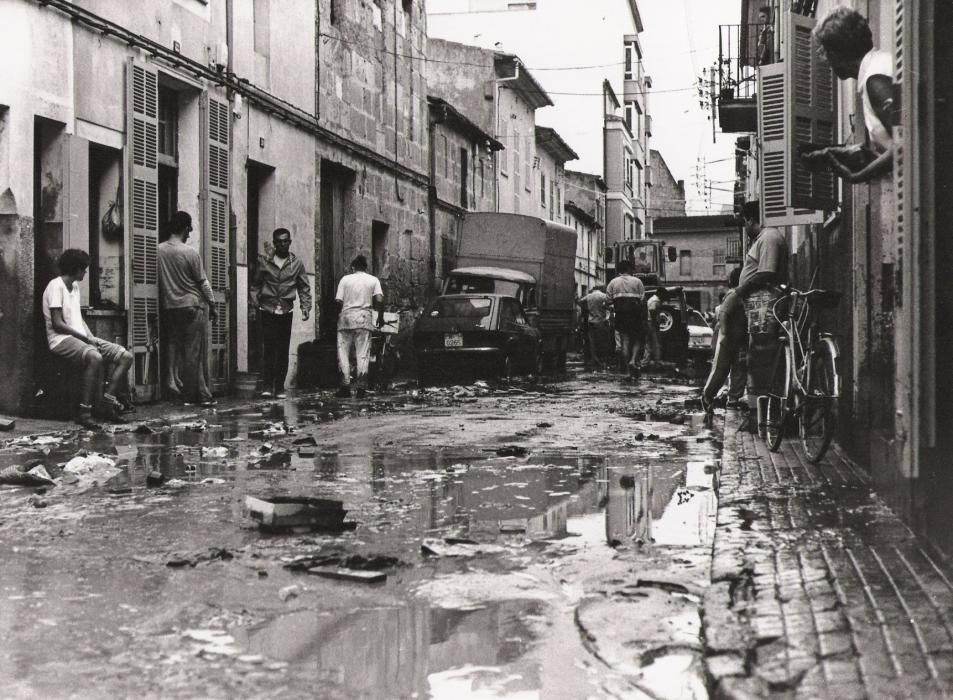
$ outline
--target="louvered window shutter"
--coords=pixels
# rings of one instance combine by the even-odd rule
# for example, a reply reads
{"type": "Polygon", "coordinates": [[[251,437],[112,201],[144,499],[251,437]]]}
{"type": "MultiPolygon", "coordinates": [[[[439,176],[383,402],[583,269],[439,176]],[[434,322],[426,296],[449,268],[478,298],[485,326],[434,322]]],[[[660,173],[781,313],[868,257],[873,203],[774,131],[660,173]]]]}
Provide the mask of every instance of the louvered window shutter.
{"type": "Polygon", "coordinates": [[[786,184],[790,149],[786,148],[785,130],[785,67],[783,63],[774,63],[759,68],[758,99],[758,117],[759,137],[761,144],[761,188],[762,222],[766,225],[783,225],[786,220],[788,204],[786,184]]]}
{"type": "Polygon", "coordinates": [[[835,80],[830,68],[817,54],[817,45],[812,33],[817,20],[787,11],[784,15],[786,32],[782,62],[763,66],[758,69],[758,110],[761,151],[762,220],[765,224],[778,226],[811,223],[823,220],[823,212],[836,209],[836,178],[829,172],[814,173],[804,167],[798,155],[798,144],[832,145],[835,141],[836,121],[835,80]]]}
{"type": "Polygon", "coordinates": [[[818,55],[818,43],[812,32],[816,23],[814,19],[789,12],[790,26],[785,64],[789,91],[790,119],[787,124],[787,136],[791,157],[790,205],[797,209],[832,211],[836,206],[836,178],[830,171],[812,172],[803,166],[803,161],[796,155],[800,144],[831,145],[835,143],[836,103],[834,90],[835,80],[831,69],[818,55]]]}
{"type": "Polygon", "coordinates": [[[157,154],[158,73],[155,66],[130,58],[126,71],[126,129],[125,158],[128,187],[124,188],[126,203],[125,240],[129,281],[128,328],[129,347],[134,355],[133,379],[137,398],[146,401],[156,399],[159,376],[157,244],[158,240],[158,177],[157,154]]]}
{"type": "Polygon", "coordinates": [[[229,280],[229,206],[228,199],[230,172],[229,153],[230,125],[229,102],[205,92],[202,99],[203,113],[203,196],[205,203],[205,222],[203,244],[206,272],[213,291],[218,318],[210,323],[209,354],[209,372],[213,390],[217,393],[227,390],[229,375],[229,323],[228,302],[229,280]]]}

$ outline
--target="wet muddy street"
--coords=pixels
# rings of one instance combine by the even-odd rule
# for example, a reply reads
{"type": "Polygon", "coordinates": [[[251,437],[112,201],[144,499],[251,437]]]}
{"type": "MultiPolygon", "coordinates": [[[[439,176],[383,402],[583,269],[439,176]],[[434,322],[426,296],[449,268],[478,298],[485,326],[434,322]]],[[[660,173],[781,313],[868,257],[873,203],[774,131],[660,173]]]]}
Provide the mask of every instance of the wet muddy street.
{"type": "Polygon", "coordinates": [[[0,486],[0,671],[5,697],[416,697],[455,698],[706,697],[700,660],[699,603],[709,579],[720,435],[693,424],[684,402],[697,392],[687,385],[648,380],[625,386],[614,376],[582,373],[552,384],[401,390],[365,401],[307,397],[166,421],[128,431],[9,442],[0,450],[0,468],[41,462],[58,484],[44,489],[0,486]],[[245,512],[245,497],[307,496],[341,501],[353,528],[342,532],[265,533],[245,512]],[[63,472],[79,449],[107,456],[63,472]],[[313,568],[343,572],[344,579],[309,574],[313,568]],[[381,583],[353,579],[375,573],[387,576],[381,583]]]}

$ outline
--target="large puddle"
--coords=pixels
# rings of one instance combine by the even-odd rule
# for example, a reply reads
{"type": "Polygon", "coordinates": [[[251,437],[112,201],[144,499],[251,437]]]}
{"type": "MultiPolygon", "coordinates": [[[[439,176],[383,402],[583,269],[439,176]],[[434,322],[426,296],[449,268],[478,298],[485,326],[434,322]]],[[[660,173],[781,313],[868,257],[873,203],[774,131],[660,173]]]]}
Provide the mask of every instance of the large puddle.
{"type": "MultiPolygon", "coordinates": [[[[641,441],[616,450],[585,437],[576,449],[565,449],[565,439],[526,441],[525,453],[483,440],[471,445],[448,435],[471,425],[466,416],[430,417],[420,408],[408,409],[403,420],[444,420],[445,441],[437,428],[416,446],[403,439],[397,418],[373,433],[374,416],[361,415],[315,430],[338,410],[314,403],[288,404],[138,433],[98,436],[81,446],[112,455],[125,470],[105,483],[73,496],[50,489],[46,508],[33,508],[26,489],[0,490],[0,557],[20,563],[0,570],[0,598],[9,601],[0,623],[6,649],[0,659],[0,677],[17,678],[21,688],[61,695],[78,676],[95,677],[96,661],[149,675],[171,659],[201,677],[203,665],[233,679],[232,692],[242,695],[323,688],[327,697],[574,697],[600,688],[598,664],[589,663],[569,615],[583,593],[558,567],[575,557],[586,576],[614,562],[619,550],[691,549],[710,545],[715,520],[714,441],[687,426],[630,422],[641,441]],[[357,528],[345,534],[262,535],[241,516],[244,495],[304,494],[342,500],[357,528]],[[350,557],[392,557],[384,584],[328,580],[284,568],[296,558],[311,555],[347,562],[350,557]],[[202,553],[212,547],[227,550],[229,558],[197,558],[195,566],[168,568],[169,552],[202,553]],[[159,488],[146,487],[147,475],[157,470],[173,481],[159,488]],[[70,660],[49,676],[48,657],[70,660]]],[[[17,446],[0,451],[0,467],[40,458],[53,472],[76,452],[76,443],[17,446]]],[[[105,688],[117,691],[136,686],[107,680],[105,688]]],[[[492,416],[481,415],[475,421],[492,427],[492,416]]]]}

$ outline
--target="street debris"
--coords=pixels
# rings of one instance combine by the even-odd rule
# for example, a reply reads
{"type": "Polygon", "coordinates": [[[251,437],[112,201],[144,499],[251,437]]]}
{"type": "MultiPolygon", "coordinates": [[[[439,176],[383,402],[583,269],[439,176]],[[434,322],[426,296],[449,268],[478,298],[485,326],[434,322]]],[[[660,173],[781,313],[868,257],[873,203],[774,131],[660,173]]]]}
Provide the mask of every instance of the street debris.
{"type": "Polygon", "coordinates": [[[525,457],[529,452],[528,448],[518,445],[507,445],[497,449],[496,454],[501,457],[525,457]]]}
{"type": "Polygon", "coordinates": [[[348,512],[343,507],[343,501],[306,497],[280,496],[263,497],[245,496],[245,511],[249,518],[258,523],[261,530],[269,532],[287,532],[324,531],[341,532],[355,529],[357,522],[343,520],[348,512]]]}
{"type": "Polygon", "coordinates": [[[239,655],[240,650],[235,644],[235,639],[223,630],[214,630],[190,629],[183,632],[183,637],[198,645],[196,655],[229,656],[239,655]]]}
{"type": "Polygon", "coordinates": [[[342,580],[351,582],[370,583],[379,583],[387,580],[387,574],[379,571],[365,571],[359,570],[327,568],[317,567],[306,570],[309,574],[331,579],[342,580]]]}
{"type": "Polygon", "coordinates": [[[228,456],[229,452],[228,448],[223,446],[218,446],[214,447],[201,447],[201,456],[204,458],[223,458],[228,456]]]}
{"type": "Polygon", "coordinates": [[[282,602],[286,602],[290,599],[298,596],[302,590],[300,586],[296,584],[292,584],[279,590],[278,595],[282,602]]]}
{"type": "Polygon", "coordinates": [[[110,457],[94,452],[87,453],[84,449],[64,465],[61,483],[69,485],[75,485],[80,492],[97,485],[103,485],[110,479],[122,471],[110,457]]]}
{"type": "Polygon", "coordinates": [[[42,464],[37,464],[31,467],[27,465],[22,466],[14,465],[0,471],[0,485],[23,486],[45,486],[56,485],[45,468],[42,464]]]}
{"type": "Polygon", "coordinates": [[[422,541],[421,551],[425,556],[448,557],[470,557],[482,554],[494,554],[506,551],[503,547],[495,544],[482,544],[475,541],[456,538],[446,538],[442,540],[433,538],[427,538],[422,541]]]}
{"type": "Polygon", "coordinates": [[[9,431],[14,429],[16,425],[15,419],[9,419],[0,417],[0,431],[9,431]]]}
{"type": "Polygon", "coordinates": [[[166,482],[166,476],[159,471],[153,470],[148,473],[146,477],[146,485],[152,487],[160,486],[166,482]]]}
{"type": "Polygon", "coordinates": [[[381,571],[406,565],[402,561],[395,557],[387,555],[367,555],[355,554],[347,555],[341,552],[324,554],[318,553],[295,556],[284,564],[284,568],[293,571],[308,571],[314,568],[333,568],[366,571],[381,571]]]}
{"type": "Polygon", "coordinates": [[[224,548],[213,547],[208,549],[195,552],[185,553],[174,553],[166,560],[166,566],[172,568],[195,567],[198,563],[217,561],[228,561],[233,559],[234,555],[228,550],[224,548]]]}

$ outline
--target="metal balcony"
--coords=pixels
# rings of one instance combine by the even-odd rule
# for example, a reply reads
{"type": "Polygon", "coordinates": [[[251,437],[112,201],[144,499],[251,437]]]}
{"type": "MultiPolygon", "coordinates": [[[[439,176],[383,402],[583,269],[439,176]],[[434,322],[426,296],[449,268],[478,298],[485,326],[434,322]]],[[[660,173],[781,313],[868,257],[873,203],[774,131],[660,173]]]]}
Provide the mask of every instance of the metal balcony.
{"type": "Polygon", "coordinates": [[[757,67],[777,61],[779,50],[779,34],[776,20],[770,22],[727,25],[719,25],[719,54],[715,87],[720,129],[726,133],[756,132],[757,128],[757,67]]]}

